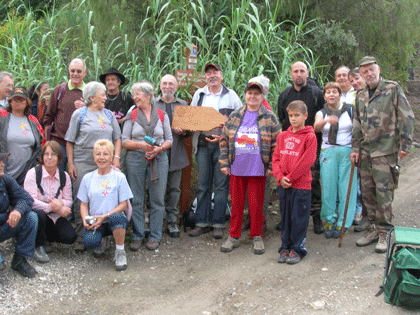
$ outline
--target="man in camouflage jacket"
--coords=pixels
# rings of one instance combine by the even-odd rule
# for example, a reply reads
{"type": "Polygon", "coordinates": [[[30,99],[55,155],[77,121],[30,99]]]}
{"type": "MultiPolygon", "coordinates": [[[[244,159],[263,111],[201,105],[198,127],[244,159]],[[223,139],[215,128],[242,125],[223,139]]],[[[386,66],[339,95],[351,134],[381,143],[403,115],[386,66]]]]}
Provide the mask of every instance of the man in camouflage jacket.
{"type": "Polygon", "coordinates": [[[396,82],[385,80],[380,77],[380,68],[374,57],[366,56],[359,61],[360,73],[367,83],[366,87],[357,93],[353,122],[352,143],[352,151],[350,158],[359,164],[361,182],[362,198],[368,213],[368,218],[371,224],[364,237],[356,242],[357,246],[366,246],[378,241],[374,251],[381,253],[386,251],[387,243],[387,232],[392,226],[391,222],[393,215],[391,206],[395,189],[397,188],[399,171],[398,157],[401,159],[407,155],[411,145],[414,126],[414,114],[400,86],[396,82]]]}

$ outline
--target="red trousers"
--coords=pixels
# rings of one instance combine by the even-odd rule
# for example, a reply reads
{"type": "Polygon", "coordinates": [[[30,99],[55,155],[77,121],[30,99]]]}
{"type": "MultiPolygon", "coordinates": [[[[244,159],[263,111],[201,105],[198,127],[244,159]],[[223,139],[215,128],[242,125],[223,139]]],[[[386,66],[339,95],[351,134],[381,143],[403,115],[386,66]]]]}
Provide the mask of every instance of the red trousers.
{"type": "Polygon", "coordinates": [[[240,176],[230,175],[230,185],[231,201],[232,205],[231,210],[231,220],[230,224],[229,235],[234,238],[238,238],[241,236],[241,232],[244,209],[246,194],[247,190],[249,211],[251,220],[250,233],[250,237],[253,238],[256,236],[262,236],[262,228],[264,220],[263,210],[266,176],[240,176]]]}

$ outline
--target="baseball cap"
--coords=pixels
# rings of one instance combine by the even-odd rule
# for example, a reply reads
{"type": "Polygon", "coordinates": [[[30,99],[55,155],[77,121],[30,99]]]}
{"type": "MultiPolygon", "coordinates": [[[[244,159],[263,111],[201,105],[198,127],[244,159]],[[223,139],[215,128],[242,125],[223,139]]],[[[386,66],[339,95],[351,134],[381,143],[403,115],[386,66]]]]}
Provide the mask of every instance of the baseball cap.
{"type": "Polygon", "coordinates": [[[209,67],[213,67],[217,69],[218,71],[222,71],[219,65],[220,64],[214,63],[208,63],[204,66],[206,67],[204,69],[206,73],[209,67]]]}
{"type": "Polygon", "coordinates": [[[375,64],[377,63],[376,59],[372,56],[366,56],[362,58],[359,62],[359,67],[362,66],[370,64],[375,64]]]}

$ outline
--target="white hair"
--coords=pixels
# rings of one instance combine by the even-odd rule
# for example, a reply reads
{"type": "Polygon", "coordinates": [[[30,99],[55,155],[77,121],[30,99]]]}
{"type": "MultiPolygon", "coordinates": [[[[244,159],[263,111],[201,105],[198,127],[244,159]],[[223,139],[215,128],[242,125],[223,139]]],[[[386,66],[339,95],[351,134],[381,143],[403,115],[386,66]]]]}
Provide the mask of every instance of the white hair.
{"type": "Polygon", "coordinates": [[[93,81],[84,85],[83,89],[82,90],[83,94],[83,98],[86,106],[88,106],[92,104],[90,97],[92,97],[96,96],[98,90],[101,89],[104,91],[106,91],[106,89],[105,85],[100,82],[94,81],[93,81]]]}

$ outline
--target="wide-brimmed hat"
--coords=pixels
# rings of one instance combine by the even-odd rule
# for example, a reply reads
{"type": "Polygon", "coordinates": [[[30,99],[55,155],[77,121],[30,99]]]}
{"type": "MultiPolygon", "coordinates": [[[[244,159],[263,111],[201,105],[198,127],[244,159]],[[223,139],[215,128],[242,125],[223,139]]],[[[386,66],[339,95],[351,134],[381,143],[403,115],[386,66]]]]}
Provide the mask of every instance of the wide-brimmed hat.
{"type": "Polygon", "coordinates": [[[109,68],[105,74],[101,74],[99,77],[100,81],[105,84],[105,80],[107,75],[112,74],[116,75],[119,77],[120,81],[120,85],[123,85],[126,81],[126,80],[125,76],[116,69],[112,67],[110,68],[109,68]]]}
{"type": "Polygon", "coordinates": [[[28,93],[25,87],[20,85],[14,87],[9,97],[9,100],[16,96],[18,96],[22,97],[26,99],[28,99],[28,93]]]}
{"type": "Polygon", "coordinates": [[[260,90],[261,93],[264,93],[264,90],[261,84],[257,82],[250,82],[246,87],[245,92],[252,88],[256,88],[256,89],[260,90]]]}
{"type": "Polygon", "coordinates": [[[0,161],[4,161],[10,154],[10,153],[1,152],[0,155],[0,161]]]}
{"type": "Polygon", "coordinates": [[[219,71],[222,71],[220,65],[216,63],[207,63],[204,68],[204,72],[208,72],[207,71],[209,67],[213,67],[219,71]]]}
{"type": "Polygon", "coordinates": [[[366,56],[362,58],[359,62],[359,67],[370,64],[375,64],[377,63],[376,59],[372,56],[366,56]]]}

